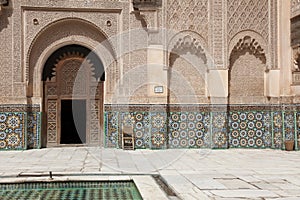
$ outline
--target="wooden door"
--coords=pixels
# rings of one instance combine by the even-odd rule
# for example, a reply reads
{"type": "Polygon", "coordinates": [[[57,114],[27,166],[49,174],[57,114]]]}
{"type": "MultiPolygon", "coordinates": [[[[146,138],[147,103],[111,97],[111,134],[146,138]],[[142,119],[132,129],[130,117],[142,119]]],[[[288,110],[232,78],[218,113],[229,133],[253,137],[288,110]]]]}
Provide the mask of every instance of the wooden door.
{"type": "Polygon", "coordinates": [[[61,58],[55,65],[54,71],[52,72],[54,76],[46,80],[44,85],[45,99],[45,106],[47,130],[47,147],[56,146],[60,146],[62,142],[61,138],[64,133],[61,128],[62,126],[61,112],[62,108],[62,101],[78,101],[80,100],[85,102],[86,118],[86,138],[82,139],[84,145],[97,145],[101,144],[103,135],[102,126],[103,128],[103,82],[98,82],[93,76],[92,70],[95,66],[89,61],[80,56],[80,53],[69,53],[61,56],[61,58]]]}

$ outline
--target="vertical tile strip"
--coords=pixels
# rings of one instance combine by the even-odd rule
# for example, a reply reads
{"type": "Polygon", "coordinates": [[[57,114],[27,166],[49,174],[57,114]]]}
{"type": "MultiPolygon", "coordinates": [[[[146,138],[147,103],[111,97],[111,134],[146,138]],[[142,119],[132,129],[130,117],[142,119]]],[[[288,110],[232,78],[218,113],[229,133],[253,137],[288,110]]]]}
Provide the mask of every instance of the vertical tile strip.
{"type": "Polygon", "coordinates": [[[29,149],[37,149],[41,148],[41,117],[42,113],[40,112],[28,112],[27,115],[27,145],[29,149]]]}

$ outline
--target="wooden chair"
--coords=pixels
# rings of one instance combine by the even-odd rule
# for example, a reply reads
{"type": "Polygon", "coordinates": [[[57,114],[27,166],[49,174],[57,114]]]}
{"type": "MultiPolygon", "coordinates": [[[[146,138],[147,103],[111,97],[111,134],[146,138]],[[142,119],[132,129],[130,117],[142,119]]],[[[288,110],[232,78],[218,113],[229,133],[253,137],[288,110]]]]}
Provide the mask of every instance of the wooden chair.
{"type": "Polygon", "coordinates": [[[134,150],[135,142],[133,130],[133,127],[129,126],[122,126],[122,148],[125,150],[134,150]]]}

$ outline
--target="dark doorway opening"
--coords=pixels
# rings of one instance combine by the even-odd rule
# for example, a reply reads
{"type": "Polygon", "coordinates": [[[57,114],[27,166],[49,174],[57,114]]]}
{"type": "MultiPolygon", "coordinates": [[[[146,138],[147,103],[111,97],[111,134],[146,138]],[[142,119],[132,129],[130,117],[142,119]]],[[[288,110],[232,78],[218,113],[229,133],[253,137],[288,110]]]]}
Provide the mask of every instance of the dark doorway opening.
{"type": "Polygon", "coordinates": [[[61,137],[60,144],[82,144],[86,143],[86,100],[62,100],[61,103],[61,137]]]}

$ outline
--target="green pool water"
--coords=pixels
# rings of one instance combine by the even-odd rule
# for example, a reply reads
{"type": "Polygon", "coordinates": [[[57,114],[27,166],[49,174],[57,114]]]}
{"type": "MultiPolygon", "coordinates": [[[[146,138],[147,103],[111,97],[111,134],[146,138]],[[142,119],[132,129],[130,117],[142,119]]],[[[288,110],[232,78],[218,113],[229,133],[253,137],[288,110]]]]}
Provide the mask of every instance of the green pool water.
{"type": "Polygon", "coordinates": [[[82,200],[80,199],[93,200],[103,199],[112,200],[143,200],[136,186],[133,181],[112,181],[100,182],[86,181],[84,182],[51,182],[47,183],[43,182],[35,183],[5,184],[0,184],[0,200],[55,200],[82,200]]]}

